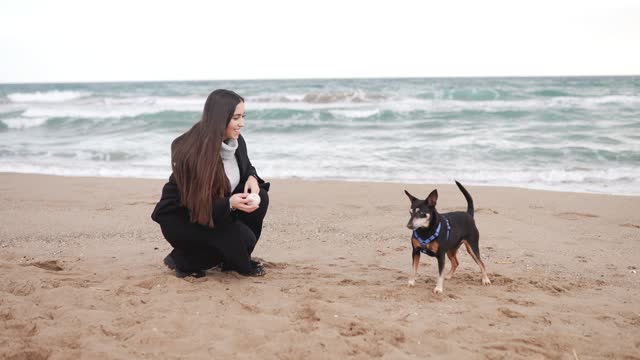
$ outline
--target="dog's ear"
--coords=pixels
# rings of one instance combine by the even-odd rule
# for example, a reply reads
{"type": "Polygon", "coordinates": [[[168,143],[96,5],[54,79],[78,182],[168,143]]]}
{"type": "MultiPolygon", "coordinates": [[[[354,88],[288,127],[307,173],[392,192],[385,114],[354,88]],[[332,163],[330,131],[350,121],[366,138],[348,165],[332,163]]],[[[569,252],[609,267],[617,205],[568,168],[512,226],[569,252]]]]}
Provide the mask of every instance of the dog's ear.
{"type": "Polygon", "coordinates": [[[406,190],[404,190],[405,193],[409,198],[412,203],[418,199],[412,195],[406,190]]]}
{"type": "Polygon", "coordinates": [[[436,206],[437,201],[438,197],[438,193],[437,190],[433,190],[429,195],[426,200],[425,200],[428,205],[432,206],[436,206]]]}

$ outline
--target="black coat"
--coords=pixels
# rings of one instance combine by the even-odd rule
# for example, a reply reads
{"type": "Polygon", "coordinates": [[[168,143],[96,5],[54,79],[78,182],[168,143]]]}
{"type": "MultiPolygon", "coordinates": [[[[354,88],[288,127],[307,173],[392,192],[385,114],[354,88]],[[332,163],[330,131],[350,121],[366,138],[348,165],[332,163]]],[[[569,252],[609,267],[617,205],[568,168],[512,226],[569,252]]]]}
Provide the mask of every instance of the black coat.
{"type": "MultiPolygon", "coordinates": [[[[236,188],[230,193],[226,193],[224,197],[213,200],[213,210],[214,224],[219,224],[232,221],[229,199],[232,194],[243,192],[245,184],[249,176],[253,176],[257,179],[262,191],[268,191],[270,183],[266,183],[257,174],[256,170],[252,165],[248,156],[246,143],[241,135],[238,139],[238,147],[236,150],[235,155],[240,171],[240,181],[236,188]]],[[[163,187],[161,199],[157,204],[151,216],[155,222],[161,223],[164,215],[174,216],[179,213],[184,214],[184,208],[180,203],[180,196],[176,181],[172,172],[168,181],[163,187]]]]}

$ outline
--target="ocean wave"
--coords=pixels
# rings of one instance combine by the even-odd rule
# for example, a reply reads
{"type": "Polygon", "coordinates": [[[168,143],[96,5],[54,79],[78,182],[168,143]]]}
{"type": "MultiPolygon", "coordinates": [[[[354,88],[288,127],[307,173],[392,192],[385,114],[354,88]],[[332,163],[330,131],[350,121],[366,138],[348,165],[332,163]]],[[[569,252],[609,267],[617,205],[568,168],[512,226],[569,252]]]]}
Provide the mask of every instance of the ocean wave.
{"type": "Polygon", "coordinates": [[[37,127],[42,125],[47,122],[48,118],[44,117],[26,118],[20,117],[18,118],[8,118],[0,119],[0,123],[5,125],[9,129],[23,129],[37,127]]]}
{"type": "Polygon", "coordinates": [[[41,91],[25,93],[11,93],[6,96],[12,103],[60,103],[85,97],[91,96],[91,92],[79,91],[71,91],[63,90],[65,91],[52,90],[54,91],[39,92],[41,91]]]}
{"type": "MultiPolygon", "coordinates": [[[[321,166],[310,166],[302,159],[288,159],[279,162],[271,160],[268,167],[261,168],[264,178],[297,178],[315,180],[377,181],[403,183],[444,184],[452,183],[454,178],[468,185],[483,185],[516,187],[560,191],[636,195],[640,195],[639,169],[630,168],[573,170],[569,169],[544,167],[527,169],[520,167],[507,169],[502,166],[491,166],[469,162],[455,162],[455,166],[439,167],[429,163],[431,171],[427,173],[415,171],[417,164],[404,164],[399,162],[380,161],[371,157],[365,161],[359,159],[351,163],[324,162],[321,166]]],[[[324,155],[323,159],[330,158],[324,155]]]]}
{"type": "MultiPolygon", "coordinates": [[[[640,195],[640,169],[632,166],[607,167],[602,164],[587,164],[579,166],[568,166],[546,162],[537,166],[529,166],[522,162],[476,161],[472,158],[466,159],[457,158],[445,161],[441,165],[428,163],[428,159],[417,159],[417,162],[405,161],[413,153],[407,150],[399,151],[397,155],[403,158],[394,160],[380,153],[381,149],[387,151],[396,147],[374,146],[378,151],[360,151],[358,156],[347,156],[348,148],[343,147],[348,143],[335,142],[335,148],[323,151],[313,150],[316,146],[307,143],[303,144],[287,143],[280,146],[270,147],[255,137],[250,137],[252,148],[264,151],[254,151],[253,162],[264,178],[296,178],[322,180],[383,181],[406,183],[450,183],[454,178],[471,185],[511,186],[566,191],[612,193],[640,195]],[[415,171],[423,166],[430,166],[431,171],[427,173],[415,171]],[[280,157],[279,151],[289,155],[280,157]],[[292,146],[297,150],[293,156],[292,146]]],[[[0,171],[80,176],[102,176],[166,178],[170,170],[167,163],[170,139],[161,142],[149,143],[144,147],[163,147],[164,152],[138,151],[139,143],[122,148],[122,141],[114,141],[108,146],[100,142],[102,150],[79,149],[44,153],[34,150],[28,153],[0,153],[0,171]]],[[[89,142],[81,146],[92,146],[89,142]]]]}
{"type": "Polygon", "coordinates": [[[140,105],[138,106],[84,106],[62,107],[31,107],[26,109],[22,114],[23,117],[60,118],[106,119],[115,118],[129,118],[146,115],[151,115],[169,111],[180,112],[190,111],[192,107],[168,106],[148,106],[140,105]]]}
{"type": "Polygon", "coordinates": [[[588,102],[589,101],[595,104],[603,104],[620,105],[631,106],[635,107],[636,106],[640,106],[640,96],[618,95],[611,95],[609,96],[605,96],[593,98],[589,98],[588,102]]]}
{"type": "Polygon", "coordinates": [[[369,94],[361,90],[356,90],[354,91],[328,92],[329,93],[309,93],[304,95],[303,101],[309,103],[314,103],[323,104],[345,102],[363,103],[364,102],[380,101],[386,99],[385,95],[369,94]]]}
{"type": "MultiPolygon", "coordinates": [[[[302,112],[310,114],[320,111],[327,111],[336,116],[355,118],[378,116],[391,120],[401,117],[420,115],[426,117],[437,116],[445,118],[454,118],[462,116],[478,116],[518,117],[546,113],[551,110],[566,111],[606,111],[613,106],[632,110],[640,106],[640,96],[626,95],[612,95],[599,97],[544,97],[516,100],[495,99],[491,100],[430,99],[411,97],[399,97],[395,99],[384,99],[374,102],[355,102],[340,98],[341,102],[332,102],[340,97],[333,97],[331,101],[317,100],[317,102],[301,101],[277,101],[277,97],[266,101],[259,97],[247,101],[246,109],[249,116],[259,120],[260,112],[272,115],[277,112],[295,114],[302,112]]],[[[9,112],[22,111],[22,117],[35,118],[54,118],[67,117],[100,119],[132,117],[169,111],[182,112],[201,112],[205,100],[195,97],[158,97],[146,96],[127,98],[106,97],[102,98],[93,96],[74,103],[26,103],[0,106],[0,114],[9,112]]]]}
{"type": "Polygon", "coordinates": [[[106,119],[111,118],[117,118],[139,116],[139,115],[153,113],[161,111],[152,108],[138,107],[128,107],[124,108],[112,107],[101,107],[103,108],[93,107],[58,107],[54,108],[48,107],[41,107],[29,108],[22,113],[24,117],[64,118],[106,119]]]}
{"type": "Polygon", "coordinates": [[[330,110],[329,112],[334,115],[339,117],[354,118],[368,118],[372,116],[380,114],[380,109],[352,109],[350,110],[330,110]]]}
{"type": "Polygon", "coordinates": [[[368,103],[386,100],[388,97],[382,94],[368,93],[362,90],[355,90],[351,91],[314,92],[298,93],[300,94],[287,93],[275,93],[267,95],[260,95],[248,97],[246,102],[273,103],[294,103],[301,102],[311,104],[326,104],[349,103],[368,103]]]}
{"type": "Polygon", "coordinates": [[[324,110],[339,111],[355,109],[361,111],[371,110],[372,105],[381,111],[391,111],[397,113],[406,113],[418,111],[426,113],[445,113],[454,114],[464,111],[475,111],[485,113],[502,113],[506,116],[510,113],[520,117],[524,113],[530,113],[553,110],[605,110],[609,107],[619,105],[629,108],[640,106],[640,96],[573,97],[556,97],[509,100],[498,99],[492,100],[481,100],[470,101],[451,99],[430,99],[410,97],[405,97],[389,100],[365,103],[353,102],[318,103],[302,102],[246,102],[247,113],[256,110],[293,110],[310,111],[324,110]]]}
{"type": "Polygon", "coordinates": [[[106,97],[102,98],[102,104],[115,107],[136,106],[156,106],[163,109],[172,110],[183,110],[187,109],[192,110],[201,110],[204,106],[206,99],[198,97],[163,97],[144,96],[140,97],[125,97],[121,98],[111,97],[106,97]]]}
{"type": "Polygon", "coordinates": [[[534,91],[532,94],[536,96],[547,97],[562,97],[573,96],[569,93],[564,91],[551,89],[544,89],[546,90],[542,90],[534,91]]]}
{"type": "Polygon", "coordinates": [[[427,111],[452,111],[471,110],[494,111],[543,111],[550,108],[557,109],[584,109],[595,110],[600,108],[604,105],[615,105],[636,106],[640,106],[640,96],[614,96],[592,97],[570,97],[562,97],[540,98],[517,100],[498,100],[476,101],[448,100],[407,98],[392,102],[379,104],[380,107],[398,111],[426,110],[427,111]]]}
{"type": "Polygon", "coordinates": [[[131,117],[116,117],[102,118],[80,117],[19,117],[0,118],[0,129],[7,130],[24,130],[34,128],[43,127],[50,131],[55,131],[59,134],[63,133],[69,136],[74,133],[79,135],[90,133],[94,136],[100,134],[131,134],[138,133],[142,135],[149,131],[151,135],[155,132],[163,133],[169,131],[184,131],[198,121],[200,114],[196,112],[185,112],[164,111],[155,113],[149,113],[131,117]]]}
{"type": "Polygon", "coordinates": [[[469,101],[481,101],[496,100],[500,98],[500,95],[498,91],[494,89],[483,89],[473,88],[471,89],[458,89],[450,91],[450,99],[456,100],[469,101]]]}
{"type": "Polygon", "coordinates": [[[251,96],[245,97],[247,102],[258,102],[269,103],[274,102],[279,103],[300,102],[304,101],[305,94],[293,94],[279,93],[275,92],[267,95],[261,95],[251,96]]]}

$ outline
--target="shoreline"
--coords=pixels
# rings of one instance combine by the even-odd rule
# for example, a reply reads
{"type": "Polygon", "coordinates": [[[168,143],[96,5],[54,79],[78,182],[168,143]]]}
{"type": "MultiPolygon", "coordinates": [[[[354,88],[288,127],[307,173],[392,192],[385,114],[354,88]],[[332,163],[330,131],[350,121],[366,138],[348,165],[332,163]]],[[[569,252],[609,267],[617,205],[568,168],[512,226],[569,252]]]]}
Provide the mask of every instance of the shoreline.
{"type": "MultiPolygon", "coordinates": [[[[415,288],[406,286],[411,263],[410,232],[406,227],[409,204],[403,190],[425,197],[435,185],[332,181],[271,180],[270,207],[255,256],[263,260],[268,273],[264,278],[247,278],[213,268],[201,279],[177,279],[161,262],[171,248],[150,216],[166,180],[154,179],[87,177],[0,173],[0,215],[5,220],[0,230],[0,358],[250,358],[376,358],[421,359],[427,354],[445,359],[473,358],[508,359],[551,358],[637,358],[640,345],[636,335],[640,320],[637,302],[640,295],[640,207],[637,197],[465,185],[475,202],[475,218],[481,234],[480,249],[492,286],[482,286],[479,269],[465,250],[458,253],[460,265],[453,278],[444,282],[444,294],[433,294],[437,270],[435,259],[423,256],[415,288]]],[[[466,209],[465,199],[453,183],[438,186],[440,213],[466,209]]]]}
{"type": "MultiPolygon", "coordinates": [[[[324,179],[307,178],[297,177],[276,177],[265,179],[265,181],[298,181],[314,183],[314,182],[351,183],[393,184],[397,185],[426,186],[446,186],[454,184],[453,180],[449,183],[433,183],[411,182],[380,180],[324,179]]],[[[470,182],[471,183],[463,182],[463,185],[486,188],[525,190],[561,193],[613,196],[628,197],[640,197],[640,191],[638,194],[620,193],[592,192],[579,190],[573,191],[566,189],[556,189],[539,186],[528,187],[513,185],[502,185],[486,184],[470,182]]],[[[16,172],[0,171],[0,176],[4,174],[11,175],[26,175],[63,177],[74,178],[101,179],[120,179],[149,180],[154,181],[159,180],[166,181],[171,173],[167,174],[166,178],[152,177],[113,176],[97,176],[60,174],[16,172]]]]}

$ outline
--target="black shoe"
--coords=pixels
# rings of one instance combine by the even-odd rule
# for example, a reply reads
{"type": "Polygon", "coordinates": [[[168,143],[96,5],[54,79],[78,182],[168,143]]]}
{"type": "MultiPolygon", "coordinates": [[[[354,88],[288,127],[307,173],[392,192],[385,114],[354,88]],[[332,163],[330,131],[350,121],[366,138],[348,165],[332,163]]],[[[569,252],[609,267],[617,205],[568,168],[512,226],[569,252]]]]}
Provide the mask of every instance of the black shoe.
{"type": "MultiPolygon", "coordinates": [[[[254,260],[249,260],[250,265],[252,270],[258,269],[262,269],[263,272],[265,267],[261,265],[263,264],[254,260]]],[[[220,266],[220,270],[225,272],[229,271],[233,271],[236,269],[235,268],[227,263],[221,261],[220,266]]]]}
{"type": "Polygon", "coordinates": [[[234,269],[232,266],[227,263],[223,262],[222,261],[219,265],[222,272],[226,272],[233,271],[234,269]]]}
{"type": "Polygon", "coordinates": [[[260,265],[260,266],[255,267],[248,273],[239,273],[240,275],[252,277],[261,277],[266,275],[266,272],[264,268],[260,265]]]}
{"type": "Polygon", "coordinates": [[[194,272],[188,275],[195,278],[199,278],[204,277],[206,276],[206,272],[204,270],[201,270],[194,272]]]}
{"type": "Polygon", "coordinates": [[[196,278],[198,278],[206,276],[206,275],[205,271],[201,270],[195,272],[187,273],[189,272],[184,272],[178,269],[177,268],[174,260],[170,253],[169,256],[168,254],[164,259],[164,263],[169,269],[174,270],[175,270],[175,275],[179,278],[183,278],[188,276],[192,276],[196,278]]]}

